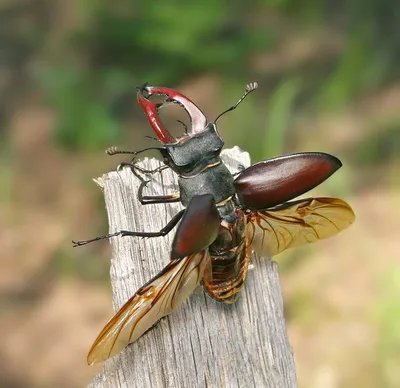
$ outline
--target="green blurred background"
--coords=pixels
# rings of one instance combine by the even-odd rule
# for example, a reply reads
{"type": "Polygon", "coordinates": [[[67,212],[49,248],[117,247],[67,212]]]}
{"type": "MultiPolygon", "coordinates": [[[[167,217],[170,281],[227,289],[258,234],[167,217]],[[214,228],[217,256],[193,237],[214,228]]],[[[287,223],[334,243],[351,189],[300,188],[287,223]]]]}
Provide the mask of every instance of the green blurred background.
{"type": "Polygon", "coordinates": [[[1,264],[0,279],[1,387],[84,387],[98,369],[85,366],[86,351],[112,312],[108,278],[109,246],[107,242],[73,250],[69,240],[102,234],[108,228],[102,195],[91,179],[113,169],[121,159],[105,157],[104,149],[112,144],[135,149],[150,144],[143,136],[153,134],[136,102],[134,86],[143,82],[175,88],[191,98],[212,118],[236,101],[249,81],[257,81],[260,88],[237,109],[219,121],[219,130],[228,148],[236,144],[251,153],[253,162],[290,152],[321,151],[332,153],[342,160],[344,167],[312,194],[339,196],[352,204],[358,218],[353,226],[335,238],[279,255],[289,336],[294,349],[300,388],[400,387],[400,276],[399,247],[400,189],[400,2],[385,0],[272,0],[183,2],[179,1],[103,0],[3,0],[0,6],[0,250],[1,264]]]}

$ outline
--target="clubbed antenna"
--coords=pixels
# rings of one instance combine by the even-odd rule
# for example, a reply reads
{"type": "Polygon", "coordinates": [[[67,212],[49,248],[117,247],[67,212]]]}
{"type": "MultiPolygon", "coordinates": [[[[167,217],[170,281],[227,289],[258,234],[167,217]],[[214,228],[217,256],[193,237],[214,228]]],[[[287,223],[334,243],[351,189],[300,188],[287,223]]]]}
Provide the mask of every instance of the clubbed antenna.
{"type": "Polygon", "coordinates": [[[245,94],[232,106],[220,114],[214,121],[214,123],[216,123],[218,119],[226,113],[235,109],[247,96],[249,94],[258,88],[258,84],[257,82],[253,82],[246,85],[245,90],[245,94]]]}
{"type": "Polygon", "coordinates": [[[111,156],[119,154],[129,154],[136,155],[145,151],[150,150],[160,150],[164,148],[160,147],[151,147],[136,151],[119,150],[117,147],[113,146],[110,147],[105,150],[105,151],[107,155],[111,156]]]}
{"type": "Polygon", "coordinates": [[[108,148],[105,151],[106,154],[112,156],[110,155],[114,155],[122,153],[127,153],[125,152],[120,152],[118,148],[116,146],[112,146],[108,148]]]}

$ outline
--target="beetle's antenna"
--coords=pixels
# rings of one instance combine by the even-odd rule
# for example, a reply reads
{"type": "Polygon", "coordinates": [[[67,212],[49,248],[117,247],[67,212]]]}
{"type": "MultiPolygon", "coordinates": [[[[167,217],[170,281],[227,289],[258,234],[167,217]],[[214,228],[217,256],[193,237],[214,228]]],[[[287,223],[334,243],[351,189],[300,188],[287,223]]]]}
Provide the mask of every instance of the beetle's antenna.
{"type": "Polygon", "coordinates": [[[226,110],[221,113],[214,121],[214,123],[216,123],[218,119],[226,113],[235,109],[247,96],[249,94],[258,88],[258,83],[256,82],[254,82],[247,85],[246,86],[245,90],[245,94],[232,106],[226,110]]]}
{"type": "Polygon", "coordinates": [[[161,147],[150,147],[136,151],[119,150],[117,147],[113,146],[106,149],[106,154],[112,156],[112,155],[123,154],[129,154],[136,155],[145,151],[152,150],[162,150],[165,148],[161,147]]]}

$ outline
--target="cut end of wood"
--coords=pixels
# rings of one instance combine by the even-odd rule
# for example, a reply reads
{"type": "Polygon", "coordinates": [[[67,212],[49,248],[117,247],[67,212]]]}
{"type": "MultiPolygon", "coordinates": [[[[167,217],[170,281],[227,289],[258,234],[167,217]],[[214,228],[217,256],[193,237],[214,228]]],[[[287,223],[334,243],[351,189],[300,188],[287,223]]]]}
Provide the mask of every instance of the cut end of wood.
{"type": "Polygon", "coordinates": [[[102,192],[104,189],[104,180],[107,179],[107,174],[105,174],[101,177],[95,178],[93,178],[94,183],[101,188],[102,192]]]}

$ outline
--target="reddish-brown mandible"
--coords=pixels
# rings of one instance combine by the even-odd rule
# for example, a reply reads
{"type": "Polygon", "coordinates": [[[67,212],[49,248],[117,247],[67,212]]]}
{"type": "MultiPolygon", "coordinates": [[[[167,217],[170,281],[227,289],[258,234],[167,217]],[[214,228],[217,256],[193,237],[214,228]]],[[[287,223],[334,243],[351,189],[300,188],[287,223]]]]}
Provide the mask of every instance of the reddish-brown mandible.
{"type": "Polygon", "coordinates": [[[341,162],[335,157],[331,155],[323,153],[301,153],[275,158],[260,162],[251,166],[242,172],[235,180],[235,185],[238,197],[242,205],[248,209],[264,209],[281,204],[298,196],[310,190],[320,184],[342,166],[341,162]]]}

